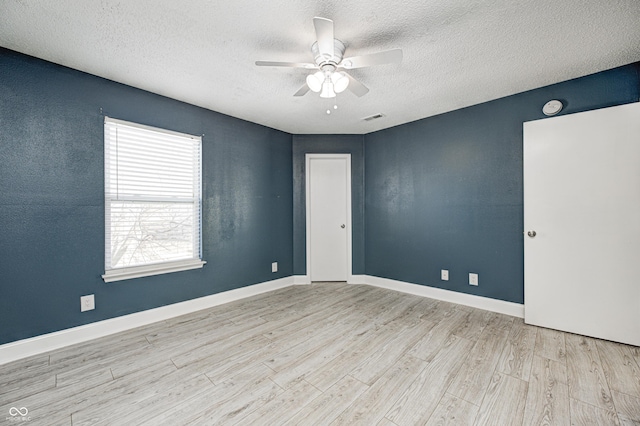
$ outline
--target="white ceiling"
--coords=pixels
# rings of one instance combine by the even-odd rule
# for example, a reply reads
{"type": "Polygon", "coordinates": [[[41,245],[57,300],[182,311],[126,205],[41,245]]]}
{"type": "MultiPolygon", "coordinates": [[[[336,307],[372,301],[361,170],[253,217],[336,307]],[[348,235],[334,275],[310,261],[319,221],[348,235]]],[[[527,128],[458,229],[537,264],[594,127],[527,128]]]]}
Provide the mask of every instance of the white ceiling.
{"type": "Polygon", "coordinates": [[[295,134],[315,133],[362,134],[633,62],[640,61],[640,0],[392,0],[373,2],[369,0],[229,0],[0,0],[0,44],[4,47],[179,100],[295,134]],[[335,36],[347,45],[346,57],[402,47],[404,55],[403,63],[355,70],[350,73],[371,89],[360,99],[348,91],[337,96],[338,110],[327,116],[325,110],[333,105],[312,92],[299,99],[292,96],[305,82],[306,70],[254,66],[256,60],[312,62],[310,46],[316,40],[312,19],[315,15],[335,20],[335,36]],[[368,123],[361,119],[378,112],[386,116],[368,123]]]}

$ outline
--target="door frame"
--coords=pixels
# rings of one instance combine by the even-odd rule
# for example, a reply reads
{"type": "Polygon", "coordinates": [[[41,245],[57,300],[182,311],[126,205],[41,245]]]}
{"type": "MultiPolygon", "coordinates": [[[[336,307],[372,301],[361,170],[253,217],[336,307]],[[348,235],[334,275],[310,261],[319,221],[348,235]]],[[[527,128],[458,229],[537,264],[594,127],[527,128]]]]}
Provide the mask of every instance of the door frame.
{"type": "Polygon", "coordinates": [[[312,159],[341,159],[346,160],[346,178],[347,210],[346,214],[347,240],[347,282],[353,282],[352,265],[352,196],[351,191],[352,187],[351,164],[351,154],[337,154],[339,153],[325,154],[307,153],[305,156],[305,202],[306,224],[306,279],[307,283],[311,283],[311,241],[310,234],[311,220],[310,197],[310,163],[312,159]]]}

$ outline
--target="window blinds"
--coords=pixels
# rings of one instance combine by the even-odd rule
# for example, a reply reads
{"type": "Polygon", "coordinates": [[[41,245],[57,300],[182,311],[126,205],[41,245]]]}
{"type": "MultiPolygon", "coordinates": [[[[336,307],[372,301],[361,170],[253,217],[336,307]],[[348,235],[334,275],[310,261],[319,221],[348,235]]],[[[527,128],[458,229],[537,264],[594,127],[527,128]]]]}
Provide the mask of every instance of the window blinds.
{"type": "Polygon", "coordinates": [[[201,254],[201,137],[188,135],[117,120],[105,116],[105,271],[186,260],[200,260],[201,254]]]}

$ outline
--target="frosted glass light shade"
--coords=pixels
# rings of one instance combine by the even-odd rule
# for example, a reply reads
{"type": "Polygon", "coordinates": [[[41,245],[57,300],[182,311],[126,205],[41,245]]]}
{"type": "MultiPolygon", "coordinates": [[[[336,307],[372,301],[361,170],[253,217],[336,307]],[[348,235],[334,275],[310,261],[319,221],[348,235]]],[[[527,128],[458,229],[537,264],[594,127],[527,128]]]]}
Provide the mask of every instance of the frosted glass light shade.
{"type": "Polygon", "coordinates": [[[321,91],[324,79],[324,74],[320,71],[314,74],[308,75],[306,78],[306,82],[308,86],[312,91],[317,93],[321,91]]]}
{"type": "Polygon", "coordinates": [[[327,79],[322,85],[322,90],[320,94],[320,97],[325,98],[332,98],[336,96],[333,85],[329,79],[327,79]]]}
{"type": "Polygon", "coordinates": [[[335,93],[340,93],[344,91],[348,87],[349,81],[349,80],[343,72],[337,72],[339,73],[334,73],[331,75],[331,79],[333,84],[335,93]]]}

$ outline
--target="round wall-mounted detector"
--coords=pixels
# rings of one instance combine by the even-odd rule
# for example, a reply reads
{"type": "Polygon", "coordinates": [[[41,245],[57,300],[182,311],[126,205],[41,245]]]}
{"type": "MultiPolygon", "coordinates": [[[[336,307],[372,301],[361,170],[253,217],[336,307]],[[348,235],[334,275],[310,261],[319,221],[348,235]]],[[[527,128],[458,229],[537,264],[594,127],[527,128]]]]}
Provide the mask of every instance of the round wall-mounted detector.
{"type": "Polygon", "coordinates": [[[557,114],[562,110],[563,106],[562,102],[557,100],[551,100],[544,105],[542,110],[545,115],[548,116],[552,116],[557,114]]]}

